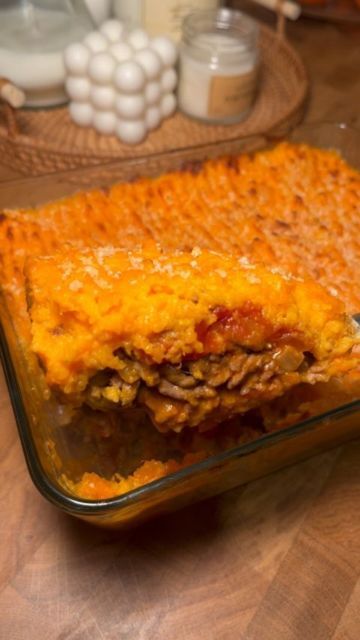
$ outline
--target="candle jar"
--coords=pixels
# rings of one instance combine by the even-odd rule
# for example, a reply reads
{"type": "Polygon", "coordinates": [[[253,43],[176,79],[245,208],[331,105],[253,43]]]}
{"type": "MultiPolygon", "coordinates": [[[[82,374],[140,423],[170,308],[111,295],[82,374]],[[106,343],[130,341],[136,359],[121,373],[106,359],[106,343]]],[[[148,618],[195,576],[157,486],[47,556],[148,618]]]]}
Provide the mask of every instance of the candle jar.
{"type": "Polygon", "coordinates": [[[67,45],[84,37],[94,26],[83,0],[21,0],[2,0],[0,8],[0,76],[8,79],[24,91],[26,98],[26,106],[40,107],[57,105],[67,101],[64,85],[65,71],[63,60],[63,51],[67,45]]]}
{"type": "Polygon", "coordinates": [[[258,77],[259,55],[257,44],[258,34],[258,24],[251,18],[238,11],[223,8],[216,11],[197,12],[189,15],[183,21],[178,90],[178,106],[187,115],[209,123],[228,124],[238,122],[246,118],[250,111],[255,97],[258,77]]]}

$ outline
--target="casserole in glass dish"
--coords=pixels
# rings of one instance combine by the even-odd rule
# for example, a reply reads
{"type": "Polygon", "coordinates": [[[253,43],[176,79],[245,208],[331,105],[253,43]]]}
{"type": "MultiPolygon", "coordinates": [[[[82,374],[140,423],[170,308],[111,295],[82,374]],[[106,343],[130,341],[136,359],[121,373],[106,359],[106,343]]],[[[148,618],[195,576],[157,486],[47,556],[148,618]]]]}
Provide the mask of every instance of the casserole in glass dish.
{"type": "MultiPolygon", "coordinates": [[[[167,439],[134,415],[122,418],[121,429],[112,430],[95,414],[85,415],[70,422],[62,407],[52,399],[44,400],[44,382],[37,360],[29,353],[18,329],[19,321],[9,309],[6,293],[2,292],[1,319],[1,350],[3,365],[25,455],[33,480],[45,497],[65,511],[94,523],[106,526],[119,526],[225,490],[253,479],[293,462],[360,435],[359,413],[360,401],[355,400],[296,423],[266,431],[259,427],[257,416],[252,416],[249,425],[250,435],[245,431],[236,439],[230,425],[219,438],[219,446],[206,456],[202,454],[207,435],[200,436],[201,444],[191,441],[186,465],[164,465],[168,475],[155,480],[153,474],[143,475],[139,487],[134,482],[119,496],[98,499],[86,497],[77,490],[82,477],[89,471],[107,479],[119,472],[124,477],[131,476],[146,460],[156,458],[165,461],[185,452],[184,441],[174,436],[167,439]]],[[[35,206],[71,194],[82,189],[106,188],[115,183],[133,181],[142,176],[149,177],[184,169],[195,174],[201,162],[208,159],[251,152],[270,145],[271,141],[259,137],[155,156],[131,162],[127,161],[29,180],[14,181],[1,186],[0,209],[35,206]]],[[[360,167],[360,133],[343,125],[323,125],[300,127],[292,136],[292,140],[324,148],[336,149],[353,166],[360,167]]],[[[280,225],[286,235],[285,222],[280,225]]]]}

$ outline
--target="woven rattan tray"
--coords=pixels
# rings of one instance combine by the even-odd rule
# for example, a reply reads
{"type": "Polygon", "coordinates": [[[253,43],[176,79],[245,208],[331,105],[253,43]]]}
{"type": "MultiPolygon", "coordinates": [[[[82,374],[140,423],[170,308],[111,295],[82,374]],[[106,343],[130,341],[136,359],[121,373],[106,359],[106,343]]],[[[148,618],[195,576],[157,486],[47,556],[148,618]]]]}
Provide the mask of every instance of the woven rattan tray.
{"type": "Polygon", "coordinates": [[[81,128],[72,123],[65,107],[45,110],[20,110],[16,112],[16,133],[10,134],[4,105],[0,110],[0,156],[3,163],[26,175],[35,175],[101,163],[114,159],[144,156],[155,153],[218,141],[264,133],[286,133],[301,119],[307,88],[307,78],[302,61],[283,36],[281,30],[277,33],[262,25],[260,33],[260,48],[262,59],[261,83],[253,110],[247,120],[232,126],[213,126],[201,124],[178,113],[166,121],[143,142],[135,147],[124,145],[117,138],[99,135],[94,130],[81,128]]]}

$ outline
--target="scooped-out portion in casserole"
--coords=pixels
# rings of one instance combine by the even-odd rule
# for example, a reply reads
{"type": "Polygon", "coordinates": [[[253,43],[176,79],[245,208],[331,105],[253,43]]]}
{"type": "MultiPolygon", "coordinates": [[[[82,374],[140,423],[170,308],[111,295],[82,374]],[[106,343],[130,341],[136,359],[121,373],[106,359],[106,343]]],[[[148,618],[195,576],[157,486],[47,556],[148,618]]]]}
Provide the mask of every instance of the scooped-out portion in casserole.
{"type": "Polygon", "coordinates": [[[45,372],[47,385],[61,401],[77,407],[87,405],[102,412],[143,407],[159,431],[180,431],[185,427],[196,427],[202,432],[233,417],[259,407],[280,396],[297,385],[324,382],[355,367],[356,358],[352,350],[358,339],[355,324],[345,313],[343,303],[311,279],[303,279],[252,263],[241,257],[196,248],[189,252],[164,253],[156,247],[131,252],[107,246],[101,248],[78,251],[67,249],[51,256],[29,259],[26,270],[27,288],[32,328],[32,349],[37,355],[45,372]]]}

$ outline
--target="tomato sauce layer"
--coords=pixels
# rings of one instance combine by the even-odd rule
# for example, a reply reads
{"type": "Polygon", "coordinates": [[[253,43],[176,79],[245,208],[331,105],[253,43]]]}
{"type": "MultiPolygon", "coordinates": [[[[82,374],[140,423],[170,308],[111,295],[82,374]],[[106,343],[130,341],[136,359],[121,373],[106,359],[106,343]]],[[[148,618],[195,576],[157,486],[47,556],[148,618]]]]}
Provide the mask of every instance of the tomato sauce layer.
{"type": "Polygon", "coordinates": [[[303,345],[301,332],[285,326],[274,327],[263,315],[261,308],[248,302],[240,308],[231,310],[224,307],[216,307],[213,311],[217,319],[210,326],[203,321],[198,324],[196,328],[198,340],[203,344],[204,350],[202,354],[192,354],[185,359],[195,359],[205,354],[216,353],[221,353],[238,345],[258,351],[263,350],[269,344],[273,346],[286,343],[301,349],[303,345]]]}

